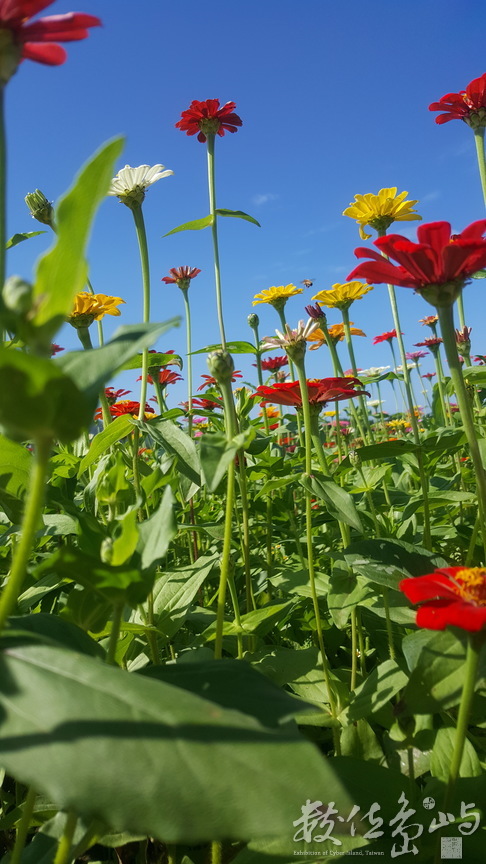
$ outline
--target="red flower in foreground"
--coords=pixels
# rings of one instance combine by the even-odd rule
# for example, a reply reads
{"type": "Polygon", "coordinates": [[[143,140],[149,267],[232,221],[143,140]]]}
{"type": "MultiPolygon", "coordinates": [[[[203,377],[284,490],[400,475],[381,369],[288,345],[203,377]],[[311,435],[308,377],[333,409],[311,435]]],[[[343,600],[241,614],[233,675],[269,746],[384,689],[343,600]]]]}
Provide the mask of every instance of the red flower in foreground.
{"type": "Polygon", "coordinates": [[[377,238],[373,244],[388,257],[398,262],[397,266],[386,260],[377,251],[362,247],[355,249],[356,257],[373,259],[357,266],[348,277],[349,281],[358,278],[374,283],[387,283],[412,288],[434,306],[448,306],[455,300],[469,278],[477,271],[486,266],[486,241],[483,236],[486,232],[486,219],[471,223],[461,234],[452,236],[450,223],[446,222],[426,223],[417,229],[418,244],[402,236],[393,234],[377,238]]]}
{"type": "Polygon", "coordinates": [[[373,340],[373,344],[378,344],[385,341],[390,341],[390,343],[393,338],[397,338],[397,334],[396,329],[391,330],[393,331],[388,331],[380,335],[376,336],[373,340]]]}
{"type": "Polygon", "coordinates": [[[443,124],[454,119],[461,119],[473,128],[485,125],[484,121],[486,116],[486,73],[473,80],[467,85],[466,90],[458,93],[450,93],[443,96],[438,102],[433,102],[429,107],[430,111],[445,111],[434,119],[437,124],[443,124]]]}
{"type": "MultiPolygon", "coordinates": [[[[207,387],[214,386],[218,386],[217,380],[212,376],[206,374],[202,374],[201,377],[206,380],[197,389],[198,392],[202,390],[207,387]]],[[[234,371],[232,376],[231,381],[234,382],[239,378],[241,379],[243,377],[240,371],[236,370],[238,371],[234,371]]]]}
{"type": "Polygon", "coordinates": [[[261,360],[261,367],[263,371],[267,371],[274,372],[280,370],[283,366],[288,365],[288,360],[287,356],[282,355],[261,360]]]}
{"type": "MultiPolygon", "coordinates": [[[[138,417],[140,407],[140,403],[132,400],[121,400],[112,405],[109,406],[110,413],[112,417],[118,417],[127,414],[138,417]]],[[[153,416],[155,415],[151,407],[146,404],[145,407],[145,412],[153,416]]],[[[102,410],[98,409],[94,416],[96,420],[102,418],[102,410]]]]}
{"type": "MultiPolygon", "coordinates": [[[[357,378],[336,378],[314,379],[307,382],[309,401],[310,405],[323,405],[329,401],[338,401],[351,398],[358,395],[369,395],[366,391],[354,390],[355,386],[362,384],[357,378]]],[[[274,403],[292,406],[298,408],[302,407],[302,400],[300,386],[298,381],[293,381],[268,386],[262,385],[257,388],[253,397],[259,400],[261,404],[274,403]]]]}
{"type": "Polygon", "coordinates": [[[101,25],[100,19],[92,15],[81,13],[70,13],[44,17],[32,23],[28,23],[33,16],[51,4],[54,0],[0,0],[0,30],[10,32],[12,42],[20,52],[20,58],[28,59],[48,65],[60,65],[66,61],[66,51],[59,45],[54,43],[82,40],[88,37],[88,28],[101,25]]]}
{"type": "Polygon", "coordinates": [[[486,624],[486,568],[451,567],[436,569],[433,573],[419,577],[405,579],[399,583],[399,587],[412,603],[423,603],[417,613],[416,622],[419,627],[435,630],[442,630],[451,625],[472,632],[480,631],[486,624]]]}
{"type": "Polygon", "coordinates": [[[234,111],[236,103],[228,102],[220,108],[220,103],[218,99],[210,99],[202,102],[194,100],[188,109],[181,113],[181,118],[174,126],[190,136],[197,133],[197,139],[201,142],[206,142],[208,134],[216,134],[222,138],[226,131],[233,133],[237,131],[237,127],[242,127],[242,120],[234,111]]]}
{"type": "Polygon", "coordinates": [[[200,269],[187,266],[183,266],[178,268],[170,268],[169,273],[170,271],[171,276],[166,276],[161,279],[165,284],[176,284],[183,290],[187,290],[190,284],[190,281],[198,275],[201,271],[200,269]]]}

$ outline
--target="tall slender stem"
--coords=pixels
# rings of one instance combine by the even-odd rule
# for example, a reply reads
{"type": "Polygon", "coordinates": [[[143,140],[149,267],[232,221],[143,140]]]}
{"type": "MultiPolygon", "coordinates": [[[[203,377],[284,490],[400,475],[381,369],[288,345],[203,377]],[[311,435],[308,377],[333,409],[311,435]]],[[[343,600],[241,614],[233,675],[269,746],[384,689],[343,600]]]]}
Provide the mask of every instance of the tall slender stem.
{"type": "Polygon", "coordinates": [[[486,509],[486,473],[484,469],[475,429],[472,407],[466,388],[456,347],[453,313],[453,305],[438,308],[438,312],[442,336],[452,381],[457,398],[464,429],[469,445],[471,458],[476,476],[479,506],[481,514],[481,528],[486,557],[486,527],[485,523],[486,509]]]}
{"type": "Polygon", "coordinates": [[[22,588],[42,509],[45,491],[45,484],[52,443],[51,438],[40,438],[35,440],[35,451],[32,471],[21,529],[21,537],[15,551],[13,562],[9,577],[0,599],[0,632],[2,632],[8,617],[13,611],[22,588]]]}
{"type": "Polygon", "coordinates": [[[22,854],[31,824],[34,808],[36,796],[36,792],[30,787],[24,802],[22,816],[19,825],[14,846],[10,859],[10,864],[21,864],[22,854]]]}
{"type": "MultiPolygon", "coordinates": [[[[143,323],[149,323],[150,319],[150,275],[148,251],[147,239],[143,214],[141,206],[135,206],[132,210],[135,224],[140,256],[142,275],[143,301],[143,323]]],[[[142,421],[144,417],[147,389],[148,363],[149,363],[148,352],[148,348],[145,348],[142,356],[142,370],[140,394],[140,407],[138,419],[142,421]]]]}
{"type": "Polygon", "coordinates": [[[77,815],[72,811],[67,813],[64,831],[60,839],[54,862],[54,864],[71,864],[72,859],[71,852],[72,845],[77,823],[77,815]]]}
{"type": "Polygon", "coordinates": [[[216,208],[215,171],[214,149],[215,141],[215,134],[210,132],[207,136],[207,155],[209,196],[210,214],[212,217],[212,222],[211,226],[212,234],[214,261],[217,312],[218,318],[222,348],[226,350],[226,339],[224,326],[221,279],[216,208]]]}
{"type": "Polygon", "coordinates": [[[480,127],[474,130],[474,133],[476,149],[478,165],[484,202],[486,206],[486,162],[484,145],[485,127],[480,127]]]}
{"type": "MultiPolygon", "coordinates": [[[[358,377],[357,367],[352,340],[351,329],[349,315],[349,309],[343,308],[342,311],[345,336],[354,377],[358,377]]],[[[368,433],[368,441],[372,443],[373,436],[366,406],[362,394],[358,398],[358,399],[367,433],[368,433]]]]}
{"type": "Polygon", "coordinates": [[[192,437],[192,431],[193,417],[192,413],[193,407],[193,395],[192,352],[191,317],[191,313],[188,293],[188,289],[184,288],[182,291],[185,309],[186,333],[186,350],[187,374],[188,402],[188,434],[192,437]]]}

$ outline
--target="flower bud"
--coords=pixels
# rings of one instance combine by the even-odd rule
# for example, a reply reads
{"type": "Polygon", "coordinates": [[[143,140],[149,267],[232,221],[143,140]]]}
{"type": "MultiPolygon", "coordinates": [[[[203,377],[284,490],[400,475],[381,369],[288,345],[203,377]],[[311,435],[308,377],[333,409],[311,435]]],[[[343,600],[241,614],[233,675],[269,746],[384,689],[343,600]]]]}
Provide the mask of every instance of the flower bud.
{"type": "Polygon", "coordinates": [[[260,322],[259,317],[256,313],[250,313],[248,316],[247,320],[248,324],[252,329],[258,327],[260,322]]]}
{"type": "Polygon", "coordinates": [[[208,356],[207,361],[208,367],[211,374],[219,384],[223,384],[229,381],[231,381],[235,367],[234,362],[230,354],[224,348],[210,353],[208,356]]]}
{"type": "Polygon", "coordinates": [[[18,276],[11,276],[6,281],[4,285],[2,294],[5,307],[10,311],[20,315],[26,315],[32,308],[33,292],[32,285],[22,279],[18,276]]]}
{"type": "Polygon", "coordinates": [[[36,219],[36,220],[53,228],[54,226],[54,209],[51,202],[50,203],[41,190],[37,189],[32,193],[28,193],[25,197],[25,201],[32,217],[36,219]]]}
{"type": "Polygon", "coordinates": [[[349,453],[349,460],[352,465],[356,467],[360,465],[361,463],[361,458],[359,453],[355,450],[351,450],[349,453]]]}

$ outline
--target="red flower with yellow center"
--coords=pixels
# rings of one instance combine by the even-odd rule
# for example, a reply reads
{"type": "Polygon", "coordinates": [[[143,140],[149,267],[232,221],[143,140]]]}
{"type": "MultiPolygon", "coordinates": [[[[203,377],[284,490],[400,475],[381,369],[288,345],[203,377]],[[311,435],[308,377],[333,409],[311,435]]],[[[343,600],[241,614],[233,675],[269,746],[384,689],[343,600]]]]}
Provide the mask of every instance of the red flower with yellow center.
{"type": "Polygon", "coordinates": [[[220,108],[220,103],[218,99],[211,99],[201,102],[196,100],[192,102],[189,108],[181,113],[181,118],[174,126],[190,136],[197,134],[197,140],[204,143],[207,139],[207,135],[213,135],[224,136],[226,131],[234,133],[242,126],[242,120],[234,111],[236,103],[228,102],[220,108]]]}
{"type": "Polygon", "coordinates": [[[5,81],[12,75],[21,59],[28,59],[48,65],[60,65],[66,61],[66,51],[59,45],[54,43],[82,40],[89,36],[88,28],[101,25],[100,19],[92,15],[81,13],[70,13],[45,17],[31,23],[30,19],[45,8],[52,4],[53,0],[0,0],[0,53],[2,73],[5,81]],[[12,66],[7,70],[4,66],[10,47],[12,66]]]}
{"type": "MultiPolygon", "coordinates": [[[[132,400],[121,400],[109,406],[109,410],[112,417],[117,417],[128,414],[138,418],[140,407],[140,403],[132,400]]],[[[145,417],[154,417],[155,415],[151,407],[147,404],[145,404],[145,417]]],[[[102,418],[102,410],[98,409],[94,416],[96,420],[102,418]]]]}
{"type": "Polygon", "coordinates": [[[390,343],[393,338],[397,338],[397,333],[396,329],[392,330],[393,331],[388,331],[373,338],[373,345],[381,343],[385,341],[390,341],[390,343]]]}
{"type": "Polygon", "coordinates": [[[435,630],[444,630],[449,624],[474,633],[480,630],[486,625],[486,568],[476,567],[471,568],[461,567],[437,568],[433,573],[419,577],[405,579],[399,583],[399,587],[411,602],[422,604],[417,612],[416,622],[419,627],[435,630]]]}
{"type": "Polygon", "coordinates": [[[187,266],[183,266],[178,268],[170,268],[169,273],[170,271],[171,276],[166,276],[161,279],[165,284],[177,284],[181,290],[188,290],[191,280],[197,276],[201,271],[200,269],[187,266]]]}
{"type": "Polygon", "coordinates": [[[435,118],[436,124],[443,124],[454,119],[461,119],[473,128],[484,127],[486,123],[486,73],[467,84],[466,90],[455,93],[449,93],[445,95],[437,102],[433,102],[429,107],[429,111],[444,111],[435,118]]]}
{"type": "MultiPolygon", "coordinates": [[[[355,378],[346,377],[344,378],[335,378],[315,379],[307,381],[309,405],[322,406],[329,401],[338,401],[351,398],[358,395],[370,395],[365,391],[354,389],[356,385],[360,385],[360,381],[355,378]]],[[[274,403],[302,408],[302,398],[299,381],[291,381],[268,386],[262,385],[257,388],[253,397],[261,402],[260,404],[274,403]]]]}
{"type": "Polygon", "coordinates": [[[357,266],[347,279],[362,278],[374,283],[385,283],[412,288],[435,307],[446,307],[453,303],[470,277],[479,270],[486,266],[486,219],[471,223],[460,235],[451,236],[451,225],[447,222],[438,222],[422,225],[417,230],[418,244],[402,236],[393,234],[380,237],[373,243],[385,256],[398,262],[398,266],[385,259],[379,252],[362,247],[355,249],[355,257],[372,259],[357,266]]]}

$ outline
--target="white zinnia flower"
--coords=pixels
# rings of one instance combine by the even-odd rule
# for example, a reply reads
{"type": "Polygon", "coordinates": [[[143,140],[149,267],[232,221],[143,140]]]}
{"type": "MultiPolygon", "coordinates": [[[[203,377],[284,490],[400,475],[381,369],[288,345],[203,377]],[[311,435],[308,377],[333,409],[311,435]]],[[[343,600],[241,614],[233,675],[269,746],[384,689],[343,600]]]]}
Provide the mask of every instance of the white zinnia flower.
{"type": "Polygon", "coordinates": [[[389,366],[385,366],[381,367],[371,367],[367,369],[360,370],[360,378],[378,377],[392,367],[389,366]]]}
{"type": "Polygon", "coordinates": [[[287,323],[285,326],[285,334],[276,329],[276,337],[266,337],[262,340],[261,349],[269,348],[268,349],[277,347],[285,349],[300,342],[305,342],[309,335],[319,327],[319,321],[309,318],[305,325],[303,320],[299,321],[296,329],[291,329],[287,323]]]}
{"type": "Polygon", "coordinates": [[[148,165],[142,165],[134,168],[128,165],[121,169],[113,179],[106,195],[118,197],[120,201],[131,208],[142,205],[145,195],[145,189],[152,185],[159,180],[168,176],[173,175],[174,171],[165,169],[165,165],[158,164],[151,167],[148,165]]]}

